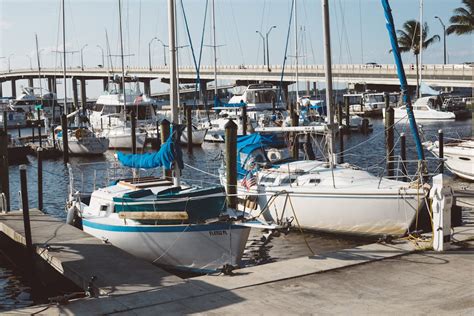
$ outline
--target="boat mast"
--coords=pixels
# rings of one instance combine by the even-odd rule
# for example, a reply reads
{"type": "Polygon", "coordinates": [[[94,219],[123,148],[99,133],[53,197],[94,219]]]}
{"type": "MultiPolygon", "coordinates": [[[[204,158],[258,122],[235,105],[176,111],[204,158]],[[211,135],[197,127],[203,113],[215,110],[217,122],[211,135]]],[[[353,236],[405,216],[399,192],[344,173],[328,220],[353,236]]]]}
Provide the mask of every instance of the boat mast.
{"type": "Polygon", "coordinates": [[[420,0],[420,23],[419,21],[420,28],[420,32],[419,51],[419,85],[417,88],[418,93],[417,98],[421,97],[421,93],[422,75],[422,69],[423,69],[422,64],[422,60],[423,40],[423,0],[420,0]]]}
{"type": "Polygon", "coordinates": [[[125,81],[124,60],[123,44],[122,23],[121,2],[121,0],[118,0],[119,6],[119,20],[120,38],[121,58],[121,64],[122,70],[121,68],[122,74],[122,90],[124,103],[123,107],[124,121],[126,121],[126,102],[125,81]]]}
{"type": "Polygon", "coordinates": [[[401,93],[403,97],[403,103],[406,104],[406,110],[410,125],[410,128],[414,138],[419,162],[422,162],[424,159],[424,154],[417,126],[414,115],[410,96],[408,92],[408,86],[398,44],[393,18],[388,0],[381,0],[382,5],[384,9],[386,22],[386,27],[388,31],[392,48],[392,52],[394,57],[397,68],[397,74],[399,78],[400,83],[401,93]]]}
{"type": "MultiPolygon", "coordinates": [[[[178,124],[178,110],[177,97],[178,99],[177,90],[177,74],[176,55],[175,16],[175,4],[174,0],[168,0],[168,16],[169,28],[168,26],[169,34],[169,48],[170,60],[169,64],[170,78],[170,94],[171,116],[171,121],[173,128],[177,128],[178,124]]],[[[174,167],[174,185],[178,187],[180,182],[179,180],[180,172],[179,167],[175,162],[174,167]]]]}
{"type": "Polygon", "coordinates": [[[323,26],[324,47],[325,69],[326,91],[326,99],[327,117],[328,121],[327,126],[329,131],[327,135],[328,151],[328,158],[331,168],[334,164],[334,155],[335,151],[334,136],[334,131],[333,127],[334,121],[334,113],[332,105],[332,96],[333,92],[332,81],[332,69],[330,37],[330,32],[329,13],[328,0],[322,0],[323,26]]]}
{"type": "Polygon", "coordinates": [[[213,48],[214,68],[214,82],[215,88],[214,86],[215,100],[218,96],[217,79],[217,48],[216,41],[215,14],[215,0],[212,0],[212,19],[213,39],[213,48]]]}
{"type": "MultiPolygon", "coordinates": [[[[39,82],[40,92],[41,105],[43,106],[43,96],[42,89],[41,76],[41,72],[40,59],[39,52],[38,37],[36,32],[35,34],[36,52],[37,57],[38,75],[39,82]]],[[[41,117],[38,117],[38,121],[40,118],[41,117]]],[[[54,118],[53,119],[54,121],[54,118]]]]}
{"type": "Polygon", "coordinates": [[[296,0],[294,0],[294,18],[295,22],[294,26],[295,34],[295,58],[296,72],[295,70],[296,78],[296,102],[298,102],[299,94],[299,82],[298,84],[299,79],[299,75],[298,70],[299,66],[298,53],[298,29],[297,10],[297,5],[296,0]]]}
{"type": "Polygon", "coordinates": [[[65,29],[66,31],[65,24],[65,0],[62,0],[62,13],[63,39],[63,77],[64,95],[64,99],[63,112],[66,116],[68,114],[67,107],[67,99],[66,70],[66,52],[65,33],[65,29]]]}

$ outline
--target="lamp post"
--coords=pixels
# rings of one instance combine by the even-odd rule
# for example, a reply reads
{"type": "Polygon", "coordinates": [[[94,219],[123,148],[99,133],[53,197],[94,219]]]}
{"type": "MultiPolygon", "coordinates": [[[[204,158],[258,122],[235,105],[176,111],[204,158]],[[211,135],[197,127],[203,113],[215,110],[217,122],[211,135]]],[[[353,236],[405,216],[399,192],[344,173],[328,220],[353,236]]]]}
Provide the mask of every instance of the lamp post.
{"type": "Polygon", "coordinates": [[[162,44],[163,48],[163,54],[164,62],[164,66],[167,66],[166,57],[166,47],[167,47],[169,46],[165,44],[159,39],[157,39],[159,43],[160,42],[162,44]]]}
{"type": "Polygon", "coordinates": [[[270,71],[269,54],[269,44],[268,39],[269,35],[272,30],[273,29],[277,27],[275,25],[270,27],[266,34],[266,45],[267,57],[266,62],[267,60],[267,70],[270,71]]]}
{"type": "Polygon", "coordinates": [[[14,56],[13,52],[12,54],[9,55],[7,59],[8,61],[8,71],[10,74],[11,70],[11,67],[10,60],[12,56],[14,56]]]}
{"type": "Polygon", "coordinates": [[[84,71],[83,56],[83,52],[84,48],[88,46],[88,44],[86,44],[81,48],[80,52],[81,56],[81,70],[84,71]]]}
{"type": "Polygon", "coordinates": [[[158,38],[157,37],[153,37],[148,44],[148,49],[149,65],[149,70],[152,71],[152,67],[151,50],[151,45],[154,40],[158,40],[158,38]]]}
{"type": "Polygon", "coordinates": [[[96,45],[96,47],[97,47],[101,50],[102,66],[103,67],[105,67],[104,62],[105,62],[104,59],[104,50],[100,45],[96,45]]]}
{"type": "Polygon", "coordinates": [[[443,36],[444,52],[444,63],[446,66],[446,58],[447,54],[446,49],[446,29],[445,25],[441,19],[440,17],[436,16],[434,18],[438,19],[441,24],[443,28],[443,36]]]}
{"type": "Polygon", "coordinates": [[[261,32],[257,30],[256,33],[258,33],[261,38],[262,38],[263,46],[263,64],[266,65],[266,59],[265,44],[265,38],[261,32]]]}

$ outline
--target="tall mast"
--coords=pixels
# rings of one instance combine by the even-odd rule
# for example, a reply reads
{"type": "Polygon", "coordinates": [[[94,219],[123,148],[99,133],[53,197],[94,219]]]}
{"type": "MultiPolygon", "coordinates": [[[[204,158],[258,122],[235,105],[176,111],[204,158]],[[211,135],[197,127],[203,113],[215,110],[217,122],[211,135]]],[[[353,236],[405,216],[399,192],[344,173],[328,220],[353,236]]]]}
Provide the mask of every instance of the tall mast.
{"type": "Polygon", "coordinates": [[[41,101],[43,101],[42,87],[41,78],[41,68],[40,61],[39,50],[38,37],[36,33],[35,34],[36,52],[37,57],[38,75],[40,90],[41,101]]]}
{"type": "Polygon", "coordinates": [[[420,0],[420,32],[419,51],[419,87],[417,87],[418,95],[417,97],[421,97],[421,93],[422,73],[422,69],[423,69],[422,64],[422,60],[423,40],[423,0],[420,0]]]}
{"type": "Polygon", "coordinates": [[[299,95],[299,82],[298,84],[299,79],[298,68],[299,68],[298,51],[298,29],[297,10],[297,5],[296,0],[294,0],[294,18],[295,22],[294,26],[295,34],[295,57],[296,73],[295,71],[296,77],[296,102],[298,101],[299,95]]]}
{"type": "Polygon", "coordinates": [[[332,69],[330,37],[330,30],[329,15],[328,0],[322,0],[323,26],[324,47],[325,69],[326,91],[326,105],[327,111],[328,125],[329,132],[327,136],[328,150],[328,158],[332,167],[334,164],[334,154],[335,150],[334,141],[334,132],[333,128],[334,120],[334,113],[332,105],[332,96],[333,92],[332,81],[332,69]]]}
{"type": "Polygon", "coordinates": [[[122,25],[122,21],[121,4],[121,0],[118,0],[119,6],[119,19],[120,39],[121,54],[122,80],[122,90],[124,103],[123,107],[124,111],[123,110],[124,115],[124,119],[126,122],[126,102],[125,81],[124,60],[123,42],[122,25]]]}
{"type": "Polygon", "coordinates": [[[63,112],[66,116],[68,114],[67,111],[67,99],[66,70],[66,53],[65,32],[66,29],[65,24],[65,0],[62,0],[62,14],[63,38],[63,77],[64,95],[64,99],[63,112]]]}
{"type": "MultiPolygon", "coordinates": [[[[169,28],[168,26],[169,34],[169,46],[170,60],[169,64],[170,78],[170,103],[172,111],[171,112],[171,120],[174,128],[176,128],[178,124],[178,106],[177,101],[178,97],[177,92],[177,68],[176,51],[175,12],[175,4],[174,0],[168,0],[168,16],[169,28]]],[[[179,176],[180,170],[176,163],[174,169],[174,185],[177,186],[179,185],[179,176]]]]}
{"type": "Polygon", "coordinates": [[[216,48],[217,50],[216,39],[215,19],[215,0],[212,0],[212,19],[213,39],[213,48],[214,68],[214,82],[215,87],[214,89],[215,97],[216,99],[218,95],[217,80],[217,53],[216,48]]]}

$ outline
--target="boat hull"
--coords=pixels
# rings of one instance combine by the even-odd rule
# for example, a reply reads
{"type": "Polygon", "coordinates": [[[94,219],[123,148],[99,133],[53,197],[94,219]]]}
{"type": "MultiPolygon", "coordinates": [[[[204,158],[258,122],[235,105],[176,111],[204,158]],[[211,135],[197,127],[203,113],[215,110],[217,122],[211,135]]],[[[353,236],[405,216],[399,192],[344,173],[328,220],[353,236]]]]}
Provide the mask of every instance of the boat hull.
{"type": "MultiPolygon", "coordinates": [[[[70,154],[77,155],[100,155],[104,153],[108,150],[109,144],[109,140],[105,138],[101,137],[100,138],[94,137],[86,138],[79,140],[74,138],[68,140],[68,150],[70,154]]],[[[57,143],[59,149],[63,152],[63,143],[60,139],[57,143]]]]}
{"type": "MultiPolygon", "coordinates": [[[[473,140],[461,142],[459,145],[455,144],[444,144],[444,153],[443,157],[445,160],[445,164],[450,171],[456,175],[462,178],[469,180],[474,181],[474,142],[473,140]]],[[[428,142],[424,144],[432,154],[439,158],[439,143],[437,142],[432,143],[428,142]]]]}
{"type": "Polygon", "coordinates": [[[118,220],[113,223],[103,218],[83,218],[83,227],[84,231],[98,238],[108,241],[113,245],[138,257],[156,264],[181,269],[204,273],[217,271],[226,264],[239,265],[250,230],[248,227],[224,223],[201,225],[128,225],[118,220]]]}
{"type": "MultiPolygon", "coordinates": [[[[204,141],[205,137],[206,137],[207,129],[193,129],[192,134],[192,144],[196,146],[201,146],[204,141]]],[[[180,141],[183,145],[188,143],[187,134],[187,128],[182,132],[181,136],[180,141]]]]}
{"type": "MultiPolygon", "coordinates": [[[[103,133],[103,136],[109,139],[109,148],[120,149],[132,149],[132,143],[131,134],[122,133],[118,133],[112,130],[110,133],[103,133]]],[[[146,133],[136,132],[136,148],[141,149],[144,147],[146,139],[146,133]]]]}

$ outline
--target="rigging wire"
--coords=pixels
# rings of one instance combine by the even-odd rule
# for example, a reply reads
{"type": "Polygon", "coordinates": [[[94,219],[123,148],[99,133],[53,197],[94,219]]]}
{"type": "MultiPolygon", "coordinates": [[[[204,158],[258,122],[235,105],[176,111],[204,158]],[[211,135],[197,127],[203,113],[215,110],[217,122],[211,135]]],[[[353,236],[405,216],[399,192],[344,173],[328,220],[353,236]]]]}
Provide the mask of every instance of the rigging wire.
{"type": "Polygon", "coordinates": [[[282,104],[282,90],[284,74],[287,58],[288,46],[290,37],[292,20],[293,16],[294,5],[294,1],[291,1],[291,6],[288,27],[286,39],[285,49],[281,74],[280,78],[280,82],[278,92],[278,100],[279,104],[282,104]]]}
{"type": "Polygon", "coordinates": [[[231,8],[232,18],[236,32],[240,55],[241,55],[242,63],[244,66],[245,64],[245,60],[244,56],[241,42],[240,37],[238,25],[237,25],[234,12],[235,12],[233,5],[231,0],[229,0],[230,8],[231,8]]]}
{"type": "Polygon", "coordinates": [[[137,60],[137,66],[141,65],[140,64],[140,55],[141,49],[140,51],[141,41],[141,29],[142,11],[142,0],[139,0],[139,11],[138,24],[139,22],[138,29],[138,37],[137,60]]]}
{"type": "Polygon", "coordinates": [[[364,64],[364,51],[363,36],[362,19],[362,7],[361,0],[359,0],[359,19],[360,37],[361,57],[361,63],[364,64]]]}
{"type": "MultiPolygon", "coordinates": [[[[266,0],[264,0],[263,3],[262,14],[260,24],[259,31],[262,32],[264,20],[266,8],[266,0]]],[[[258,59],[259,61],[260,52],[261,42],[262,41],[258,40],[257,52],[255,64],[257,65],[259,64],[258,59]]],[[[263,55],[265,55],[265,51],[264,53],[265,48],[263,46],[263,55]]],[[[286,57],[286,54],[285,55],[286,57]]]]}

